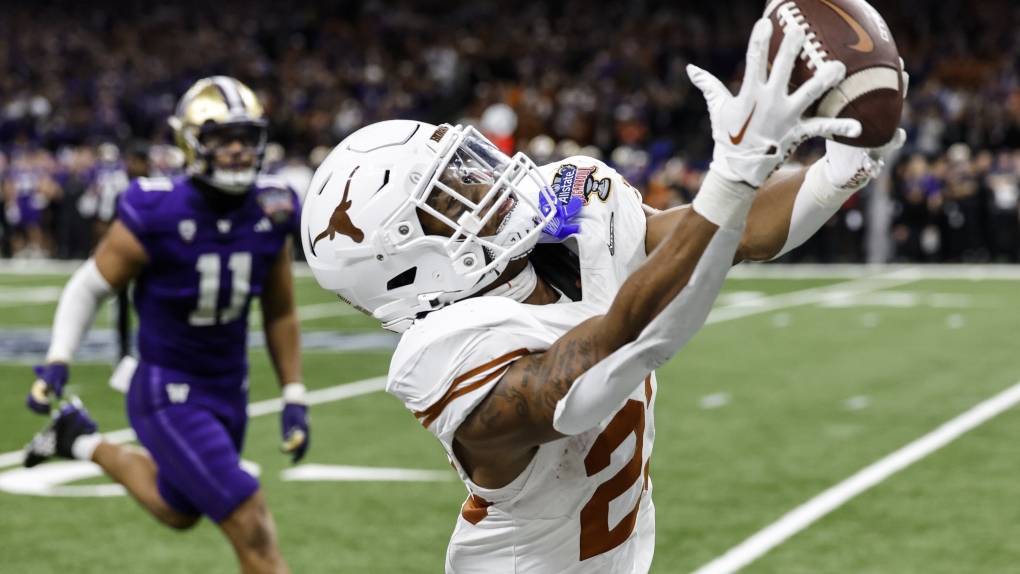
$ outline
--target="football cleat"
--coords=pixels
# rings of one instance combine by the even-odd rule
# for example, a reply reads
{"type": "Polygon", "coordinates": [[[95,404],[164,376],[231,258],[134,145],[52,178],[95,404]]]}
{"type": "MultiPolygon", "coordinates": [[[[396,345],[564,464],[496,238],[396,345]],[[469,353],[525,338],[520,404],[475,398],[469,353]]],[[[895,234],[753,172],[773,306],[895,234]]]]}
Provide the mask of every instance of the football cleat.
{"type": "Polygon", "coordinates": [[[45,428],[35,436],[25,449],[24,467],[33,467],[53,457],[73,458],[72,446],[78,437],[97,432],[98,427],[96,423],[90,416],[78,397],[72,396],[62,404],[60,409],[53,413],[53,421],[45,428]]]}

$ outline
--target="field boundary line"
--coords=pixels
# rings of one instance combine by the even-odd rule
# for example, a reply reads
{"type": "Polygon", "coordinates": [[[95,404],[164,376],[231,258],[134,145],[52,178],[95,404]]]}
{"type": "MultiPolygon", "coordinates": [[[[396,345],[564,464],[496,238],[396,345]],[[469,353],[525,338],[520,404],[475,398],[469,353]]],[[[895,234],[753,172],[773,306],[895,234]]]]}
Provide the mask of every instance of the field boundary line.
{"type": "MultiPolygon", "coordinates": [[[[372,393],[385,389],[386,377],[380,376],[307,392],[306,399],[308,405],[313,405],[336,401],[372,393]]],[[[281,398],[274,398],[248,404],[248,416],[253,418],[283,411],[283,403],[281,398]]],[[[135,441],[136,436],[131,428],[125,428],[101,434],[105,440],[112,443],[118,444],[135,441]]],[[[19,450],[0,454],[0,469],[20,465],[23,460],[23,451],[19,450]]]]}
{"type": "Polygon", "coordinates": [[[695,571],[693,574],[732,574],[750,564],[790,538],[860,494],[879,484],[894,474],[949,444],[964,434],[1020,403],[1020,381],[1012,386],[943,424],[933,431],[890,454],[816,496],[788,513],[775,522],[695,571]]]}

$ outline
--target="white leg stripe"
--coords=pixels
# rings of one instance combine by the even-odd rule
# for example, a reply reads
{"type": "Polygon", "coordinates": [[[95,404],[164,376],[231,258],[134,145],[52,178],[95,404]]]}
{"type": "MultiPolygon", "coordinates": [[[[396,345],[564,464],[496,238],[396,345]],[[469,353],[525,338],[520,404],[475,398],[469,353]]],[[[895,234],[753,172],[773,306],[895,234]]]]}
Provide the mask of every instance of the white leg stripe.
{"type": "Polygon", "coordinates": [[[856,73],[845,79],[825,96],[819,106],[817,117],[835,118],[853,101],[864,94],[881,89],[899,90],[900,74],[897,70],[885,67],[873,67],[856,73]]]}
{"type": "Polygon", "coordinates": [[[235,82],[228,78],[223,76],[218,76],[213,78],[213,82],[219,87],[226,98],[228,106],[231,111],[244,109],[244,105],[235,82]]]}

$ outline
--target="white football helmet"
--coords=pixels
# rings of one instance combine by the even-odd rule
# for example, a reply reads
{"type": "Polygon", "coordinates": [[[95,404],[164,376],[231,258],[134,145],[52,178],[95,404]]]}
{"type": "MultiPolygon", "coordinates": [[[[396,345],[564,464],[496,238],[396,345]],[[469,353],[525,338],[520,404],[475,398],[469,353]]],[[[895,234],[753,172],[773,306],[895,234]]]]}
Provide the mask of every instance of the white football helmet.
{"type": "Polygon", "coordinates": [[[404,332],[419,315],[471,296],[493,283],[513,260],[526,256],[536,244],[543,229],[554,217],[556,212],[540,205],[555,205],[556,199],[534,163],[521,152],[510,159],[472,127],[433,125],[407,120],[390,120],[363,127],[340,143],[320,165],[310,183],[303,207],[301,233],[306,258],[320,286],[338,294],[345,302],[378,319],[389,331],[404,332]],[[418,217],[422,211],[450,228],[451,236],[428,235],[418,217]]]}

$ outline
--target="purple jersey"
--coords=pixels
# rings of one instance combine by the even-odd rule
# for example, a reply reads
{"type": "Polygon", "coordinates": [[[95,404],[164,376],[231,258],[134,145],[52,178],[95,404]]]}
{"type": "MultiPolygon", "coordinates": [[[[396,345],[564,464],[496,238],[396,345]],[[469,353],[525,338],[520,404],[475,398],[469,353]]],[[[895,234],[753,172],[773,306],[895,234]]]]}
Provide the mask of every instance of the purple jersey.
{"type": "Polygon", "coordinates": [[[18,213],[14,221],[10,221],[10,224],[23,227],[40,225],[42,211],[48,206],[48,201],[40,191],[43,175],[41,171],[28,167],[13,167],[8,170],[6,177],[13,185],[18,213]]]}
{"type": "Polygon", "coordinates": [[[122,195],[118,204],[118,217],[142,244],[150,263],[136,280],[134,299],[139,320],[138,347],[143,362],[195,375],[214,385],[220,380],[239,390],[247,372],[246,348],[249,305],[252,298],[260,295],[271,265],[280,252],[288,235],[298,226],[298,201],[293,191],[277,178],[261,176],[240,207],[224,213],[217,213],[185,176],[173,178],[139,178],[122,195]]]}

